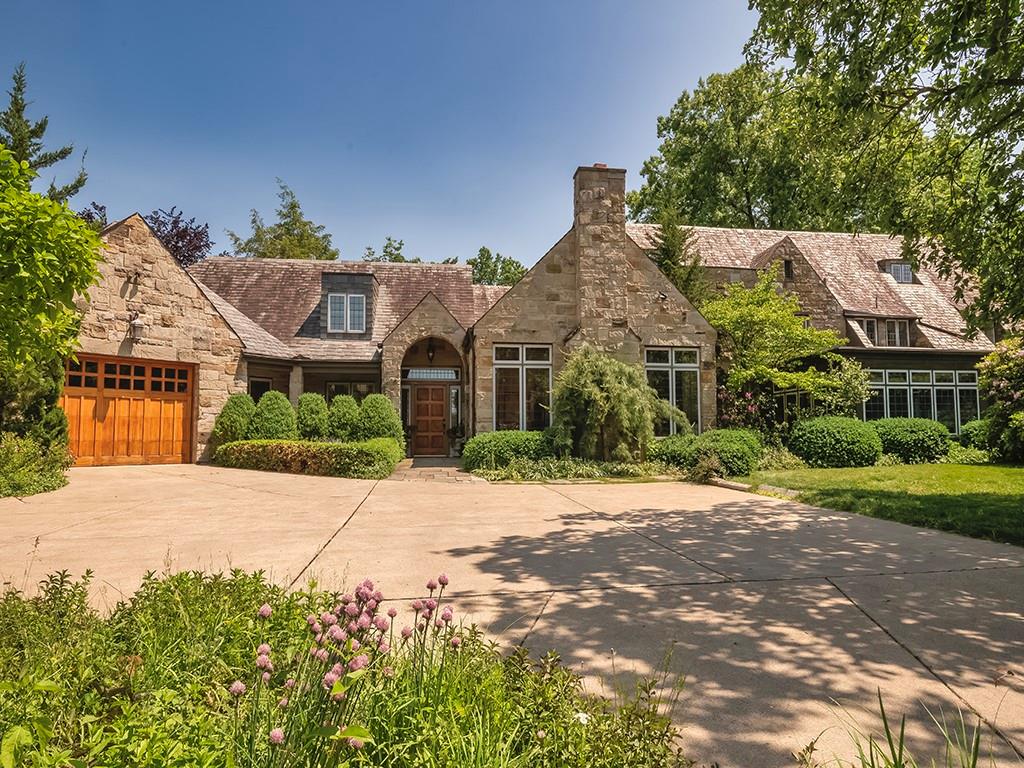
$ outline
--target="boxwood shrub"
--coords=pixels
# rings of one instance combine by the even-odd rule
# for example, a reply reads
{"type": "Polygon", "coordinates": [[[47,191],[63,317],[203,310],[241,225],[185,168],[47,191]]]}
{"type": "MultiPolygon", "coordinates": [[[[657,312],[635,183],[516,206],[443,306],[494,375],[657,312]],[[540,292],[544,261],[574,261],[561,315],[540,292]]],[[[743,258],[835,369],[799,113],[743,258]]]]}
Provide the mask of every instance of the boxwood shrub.
{"type": "Polygon", "coordinates": [[[257,405],[249,424],[246,434],[246,440],[296,440],[298,436],[295,411],[287,397],[280,392],[272,390],[264,394],[257,405]]]}
{"type": "Polygon", "coordinates": [[[381,437],[390,437],[400,444],[404,450],[405,438],[400,416],[389,398],[382,394],[370,394],[364,398],[360,406],[358,437],[363,440],[381,437]]]}
{"type": "Polygon", "coordinates": [[[249,440],[227,443],[216,450],[213,460],[216,465],[234,468],[353,478],[381,479],[389,476],[404,455],[404,449],[392,438],[376,438],[371,440],[344,443],[285,440],[249,440]]]}
{"type": "Polygon", "coordinates": [[[990,446],[990,436],[991,424],[990,420],[986,418],[970,420],[961,427],[960,436],[960,444],[965,447],[983,450],[988,450],[990,446]]]}
{"type": "Polygon", "coordinates": [[[870,424],[851,417],[826,416],[799,421],[794,425],[789,438],[789,450],[813,467],[846,467],[869,466],[875,464],[882,454],[882,444],[877,432],[870,424]]]}
{"type": "Polygon", "coordinates": [[[220,412],[216,417],[211,434],[211,441],[214,446],[246,438],[251,420],[256,409],[256,405],[249,393],[237,393],[229,396],[220,412]]]}
{"type": "Polygon", "coordinates": [[[544,458],[552,455],[550,442],[542,431],[501,430],[483,433],[472,438],[465,444],[462,457],[464,466],[466,470],[486,469],[490,470],[503,468],[512,460],[517,458],[530,459],[544,458]]]}
{"type": "Polygon", "coordinates": [[[332,440],[341,441],[348,441],[358,439],[360,416],[360,408],[355,399],[349,395],[337,395],[331,402],[328,415],[328,435],[332,440]]]}
{"type": "Polygon", "coordinates": [[[318,393],[304,393],[299,397],[296,416],[298,433],[301,438],[308,440],[325,440],[328,435],[328,406],[323,396],[318,393]]]}
{"type": "Polygon", "coordinates": [[[694,467],[704,459],[716,458],[726,476],[746,476],[755,469],[760,461],[764,452],[764,444],[756,431],[745,429],[717,429],[702,433],[693,440],[690,449],[689,467],[694,467]]]}
{"type": "Polygon", "coordinates": [[[689,468],[693,455],[692,447],[696,437],[692,434],[678,434],[654,441],[648,453],[648,457],[654,461],[658,461],[678,467],[689,468]]]}
{"type": "Polygon", "coordinates": [[[881,441],[883,453],[895,456],[905,463],[924,463],[935,462],[948,453],[950,438],[949,432],[946,426],[934,420],[919,418],[888,418],[868,422],[877,433],[881,441]]]}

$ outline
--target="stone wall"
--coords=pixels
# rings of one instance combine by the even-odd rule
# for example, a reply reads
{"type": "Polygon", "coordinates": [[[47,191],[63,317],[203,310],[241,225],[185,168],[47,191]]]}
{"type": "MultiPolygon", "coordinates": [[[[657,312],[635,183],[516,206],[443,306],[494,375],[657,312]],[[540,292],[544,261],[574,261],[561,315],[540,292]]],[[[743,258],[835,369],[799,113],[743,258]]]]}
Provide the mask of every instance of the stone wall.
{"type": "Polygon", "coordinates": [[[165,249],[141,217],[136,214],[103,233],[105,248],[98,281],[78,303],[82,316],[79,346],[81,352],[197,364],[197,385],[194,391],[193,433],[196,437],[194,456],[198,461],[208,458],[207,445],[213,422],[229,394],[246,391],[246,368],[239,339],[194,282],[165,249]],[[135,311],[143,324],[143,339],[133,342],[129,337],[128,328],[135,311]]]}

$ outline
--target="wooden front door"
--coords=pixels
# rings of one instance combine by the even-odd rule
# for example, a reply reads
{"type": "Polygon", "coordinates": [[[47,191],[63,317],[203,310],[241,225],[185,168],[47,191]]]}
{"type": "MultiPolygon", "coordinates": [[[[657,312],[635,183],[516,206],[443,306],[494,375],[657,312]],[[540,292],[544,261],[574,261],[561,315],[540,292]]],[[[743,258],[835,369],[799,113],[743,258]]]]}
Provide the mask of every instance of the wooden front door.
{"type": "Polygon", "coordinates": [[[447,456],[446,413],[446,386],[430,385],[415,385],[413,403],[414,410],[413,419],[415,431],[413,454],[421,456],[447,456]]]}
{"type": "Polygon", "coordinates": [[[117,357],[80,355],[78,360],[66,362],[65,385],[61,403],[69,421],[69,444],[77,466],[171,463],[189,462],[192,458],[192,409],[195,366],[188,364],[117,357]]]}

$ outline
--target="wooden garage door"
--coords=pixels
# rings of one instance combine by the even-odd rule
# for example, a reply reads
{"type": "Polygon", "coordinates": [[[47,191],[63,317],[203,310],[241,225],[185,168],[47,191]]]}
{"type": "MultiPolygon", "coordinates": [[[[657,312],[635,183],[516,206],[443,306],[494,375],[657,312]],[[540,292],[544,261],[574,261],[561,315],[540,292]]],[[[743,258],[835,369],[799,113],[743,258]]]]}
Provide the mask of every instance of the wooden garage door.
{"type": "Polygon", "coordinates": [[[80,355],[77,361],[67,361],[62,405],[68,417],[70,446],[77,466],[132,464],[179,463],[191,461],[192,447],[192,413],[194,365],[119,357],[80,355]]]}

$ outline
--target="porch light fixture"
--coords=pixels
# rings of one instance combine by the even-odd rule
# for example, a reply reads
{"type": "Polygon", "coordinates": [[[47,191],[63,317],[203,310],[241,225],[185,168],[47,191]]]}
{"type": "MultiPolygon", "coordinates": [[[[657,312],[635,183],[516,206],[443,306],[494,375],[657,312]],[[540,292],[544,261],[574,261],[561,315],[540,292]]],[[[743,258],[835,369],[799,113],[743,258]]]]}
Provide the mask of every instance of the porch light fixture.
{"type": "Polygon", "coordinates": [[[128,335],[129,339],[134,342],[142,340],[144,335],[145,323],[140,317],[138,311],[134,311],[129,322],[128,335]]]}
{"type": "Polygon", "coordinates": [[[429,362],[432,363],[435,355],[435,349],[433,339],[429,339],[427,345],[426,354],[429,362]]]}

